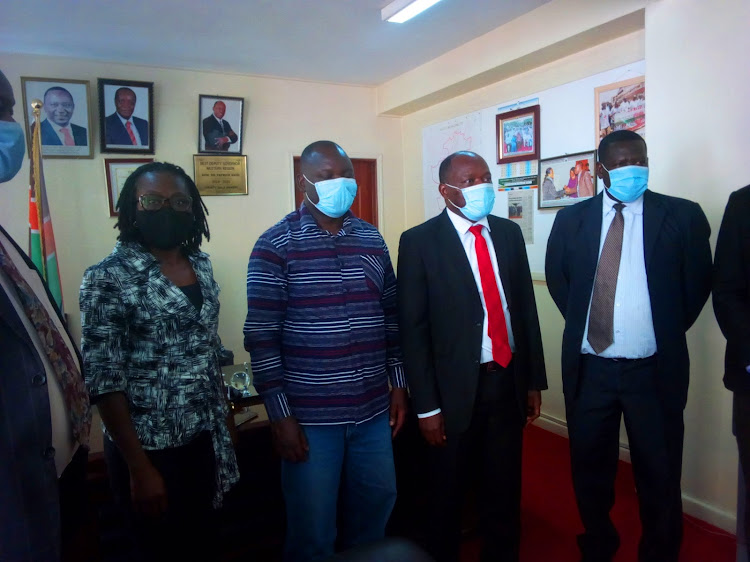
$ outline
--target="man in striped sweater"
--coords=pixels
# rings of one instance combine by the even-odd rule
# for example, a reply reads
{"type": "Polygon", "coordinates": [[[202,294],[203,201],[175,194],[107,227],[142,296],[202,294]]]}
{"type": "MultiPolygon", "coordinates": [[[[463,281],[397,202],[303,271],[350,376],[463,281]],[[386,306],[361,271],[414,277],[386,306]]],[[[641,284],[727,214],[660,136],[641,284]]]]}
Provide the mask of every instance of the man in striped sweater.
{"type": "Polygon", "coordinates": [[[339,541],[344,548],[382,538],[397,495],[391,441],[403,424],[406,411],[406,390],[398,334],[395,277],[386,245],[378,230],[349,212],[357,190],[352,163],[344,151],[332,141],[316,141],[303,150],[296,185],[306,195],[302,206],[265,232],[256,243],[249,260],[247,279],[248,313],[244,327],[245,349],[250,352],[255,385],[264,400],[271,423],[275,446],[282,459],[282,485],[287,511],[286,561],[324,560],[334,552],[339,491],[343,510],[339,541]]]}

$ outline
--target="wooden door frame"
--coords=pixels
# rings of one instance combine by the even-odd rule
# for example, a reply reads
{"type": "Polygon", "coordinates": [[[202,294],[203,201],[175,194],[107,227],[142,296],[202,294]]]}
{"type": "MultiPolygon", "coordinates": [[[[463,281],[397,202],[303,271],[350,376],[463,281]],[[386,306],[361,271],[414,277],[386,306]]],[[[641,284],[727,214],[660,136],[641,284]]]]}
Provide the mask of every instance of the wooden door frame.
{"type": "MultiPolygon", "coordinates": [[[[385,231],[385,226],[386,216],[384,210],[383,175],[383,154],[362,153],[355,152],[353,153],[347,153],[350,158],[355,159],[367,159],[376,161],[376,167],[377,181],[376,185],[377,193],[377,209],[378,229],[381,234],[385,231]]],[[[294,173],[294,158],[301,155],[294,152],[287,151],[288,175],[292,188],[288,193],[288,207],[291,211],[295,209],[295,195],[296,187],[294,173]]]]}

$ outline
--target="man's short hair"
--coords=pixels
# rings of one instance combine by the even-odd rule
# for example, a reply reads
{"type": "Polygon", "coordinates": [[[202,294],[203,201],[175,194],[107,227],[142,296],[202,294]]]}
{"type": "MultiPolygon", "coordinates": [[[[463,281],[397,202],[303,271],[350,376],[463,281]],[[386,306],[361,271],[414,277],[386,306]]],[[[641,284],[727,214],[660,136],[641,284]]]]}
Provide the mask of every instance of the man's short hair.
{"type": "Polygon", "coordinates": [[[611,144],[619,142],[642,142],[645,147],[646,143],[642,136],[630,130],[618,130],[609,134],[602,139],[597,150],[597,158],[599,162],[605,160],[608,156],[609,149],[611,144]]]}
{"type": "Polygon", "coordinates": [[[53,92],[57,91],[62,92],[68,95],[72,99],[74,98],[73,97],[71,93],[66,89],[60,86],[55,86],[48,88],[45,92],[42,100],[46,100],[47,95],[51,92],[53,92]]]}
{"type": "Polygon", "coordinates": [[[135,93],[131,88],[127,87],[121,87],[116,90],[114,97],[115,102],[115,104],[117,99],[121,92],[126,91],[130,91],[137,100],[137,97],[135,93]]]}
{"type": "Polygon", "coordinates": [[[447,179],[447,175],[450,171],[453,159],[458,156],[479,157],[476,153],[469,151],[459,151],[450,155],[443,160],[440,165],[439,170],[439,183],[445,183],[447,179]]]}

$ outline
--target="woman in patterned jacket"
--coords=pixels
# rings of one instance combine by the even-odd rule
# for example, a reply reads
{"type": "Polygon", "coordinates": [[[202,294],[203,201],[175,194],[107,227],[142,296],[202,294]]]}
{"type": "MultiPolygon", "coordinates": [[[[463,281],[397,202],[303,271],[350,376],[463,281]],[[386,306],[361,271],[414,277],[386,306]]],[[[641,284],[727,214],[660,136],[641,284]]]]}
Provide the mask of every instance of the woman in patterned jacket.
{"type": "Polygon", "coordinates": [[[224,397],[218,355],[222,348],[218,335],[219,291],[208,256],[199,250],[203,237],[209,238],[206,210],[194,182],[180,167],[157,161],[140,167],[127,179],[117,202],[119,239],[111,255],[85,272],[80,294],[84,370],[92,401],[97,404],[104,426],[104,450],[115,500],[122,508],[132,531],[138,559],[209,559],[200,555],[201,548],[211,546],[212,511],[239,476],[235,455],[227,425],[228,411],[224,397]]]}

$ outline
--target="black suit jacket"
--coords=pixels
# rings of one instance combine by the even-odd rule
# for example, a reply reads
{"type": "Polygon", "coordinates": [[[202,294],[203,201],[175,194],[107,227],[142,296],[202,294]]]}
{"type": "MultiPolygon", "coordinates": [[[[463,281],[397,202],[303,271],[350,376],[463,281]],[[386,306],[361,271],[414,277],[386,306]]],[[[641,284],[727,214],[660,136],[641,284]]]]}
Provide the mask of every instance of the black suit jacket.
{"type": "MultiPolygon", "coordinates": [[[[105,122],[105,141],[107,145],[111,144],[120,145],[132,145],[132,141],[125,127],[116,112],[106,117],[105,122]]],[[[150,148],[149,126],[148,121],[131,115],[131,120],[135,126],[141,141],[141,146],[145,148],[150,148]]]]}
{"type": "Polygon", "coordinates": [[[729,390],[746,393],[750,392],[750,376],[745,369],[750,363],[750,185],[731,194],[726,208],[717,239],[714,268],[713,304],[716,317],[720,327],[727,341],[725,356],[725,366],[724,383],[729,390]]]}
{"type": "MultiPolygon", "coordinates": [[[[710,227],[703,212],[698,204],[687,200],[646,191],[643,204],[643,234],[646,271],[658,357],[659,391],[666,405],[682,409],[686,404],[689,374],[689,358],[685,333],[696,320],[708,297],[711,287],[711,252],[709,243],[710,227]]],[[[559,211],[549,237],[546,258],[546,279],[551,296],[565,319],[562,349],[563,390],[568,401],[575,397],[579,378],[580,352],[598,260],[601,232],[603,198],[601,194],[559,211]]]]}
{"type": "MultiPolygon", "coordinates": [[[[399,322],[406,374],[414,406],[418,413],[424,413],[441,407],[447,432],[463,432],[470,424],[478,383],[484,313],[476,283],[458,234],[445,209],[441,215],[403,233],[400,242],[398,261],[398,279],[399,322]]],[[[541,337],[535,300],[524,240],[519,226],[509,220],[489,215],[488,219],[500,275],[508,303],[516,349],[513,364],[520,417],[525,421],[528,390],[546,390],[547,385],[541,337]]]]}
{"type": "Polygon", "coordinates": [[[213,114],[203,120],[203,134],[205,142],[205,150],[228,151],[230,145],[238,141],[238,136],[232,129],[228,122],[222,119],[220,126],[218,121],[213,114]],[[217,147],[215,144],[216,139],[227,136],[231,142],[221,144],[217,147]]]}

